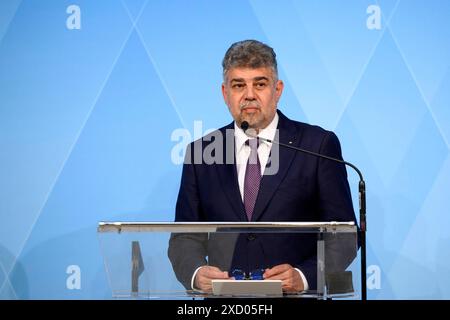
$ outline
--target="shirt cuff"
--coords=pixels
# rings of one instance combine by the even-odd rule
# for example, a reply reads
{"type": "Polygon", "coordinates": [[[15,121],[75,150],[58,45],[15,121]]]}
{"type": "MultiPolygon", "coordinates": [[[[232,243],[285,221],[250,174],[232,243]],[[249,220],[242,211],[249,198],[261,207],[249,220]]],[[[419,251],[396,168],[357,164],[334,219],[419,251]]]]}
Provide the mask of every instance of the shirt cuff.
{"type": "MultiPolygon", "coordinates": [[[[296,268],[294,268],[295,270],[299,272],[300,275],[304,285],[304,287],[303,291],[305,291],[309,290],[309,286],[307,280],[305,276],[301,271],[300,269],[296,268]]],[[[195,276],[195,273],[194,274],[195,276]]]]}
{"type": "Polygon", "coordinates": [[[200,292],[201,290],[197,288],[194,287],[195,281],[195,279],[196,275],[200,268],[202,268],[202,266],[198,267],[194,272],[191,280],[191,288],[192,290],[200,292]]]}

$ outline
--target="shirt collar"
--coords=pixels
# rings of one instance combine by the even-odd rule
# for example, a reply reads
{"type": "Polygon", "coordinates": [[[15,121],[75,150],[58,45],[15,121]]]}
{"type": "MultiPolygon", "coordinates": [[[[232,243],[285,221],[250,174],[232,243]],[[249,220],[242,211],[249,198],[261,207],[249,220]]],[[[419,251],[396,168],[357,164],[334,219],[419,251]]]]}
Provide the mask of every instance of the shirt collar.
{"type": "MultiPolygon", "coordinates": [[[[275,113],[275,115],[270,124],[265,128],[260,130],[257,136],[260,137],[267,139],[272,140],[275,138],[276,131],[278,124],[279,118],[278,113],[275,113]]],[[[246,135],[242,129],[238,126],[236,122],[234,122],[234,134],[235,138],[236,150],[240,150],[245,143],[250,137],[246,135]]],[[[268,141],[260,140],[261,142],[267,144],[270,148],[271,144],[271,143],[266,142],[268,141]]]]}

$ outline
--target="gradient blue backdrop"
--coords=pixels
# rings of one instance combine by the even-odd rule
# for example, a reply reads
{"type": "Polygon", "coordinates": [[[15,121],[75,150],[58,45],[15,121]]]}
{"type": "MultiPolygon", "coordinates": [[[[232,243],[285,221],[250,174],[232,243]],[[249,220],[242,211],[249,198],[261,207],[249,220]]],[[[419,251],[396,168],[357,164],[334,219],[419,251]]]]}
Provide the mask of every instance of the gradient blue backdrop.
{"type": "MultiPolygon", "coordinates": [[[[231,43],[248,38],[258,39],[273,46],[278,56],[280,75],[286,86],[279,107],[291,118],[319,125],[337,133],[341,141],[345,158],[357,164],[364,172],[368,190],[368,265],[380,266],[382,287],[367,292],[371,299],[450,299],[450,218],[448,204],[450,185],[450,0],[261,1],[237,0],[230,1],[82,0],[65,1],[1,0],[0,5],[0,298],[43,299],[107,298],[111,296],[96,235],[97,221],[132,220],[171,221],[182,167],[171,162],[171,151],[177,142],[171,140],[171,133],[178,128],[185,128],[193,134],[194,121],[202,120],[203,130],[220,127],[232,120],[221,98],[221,58],[231,43]],[[66,268],[72,264],[80,266],[82,273],[82,290],[68,290],[66,268]],[[73,3],[81,8],[81,30],[68,30],[66,8],[73,3]],[[369,30],[366,25],[368,5],[380,5],[381,13],[381,30],[369,30]]],[[[353,196],[357,208],[357,177],[350,171],[353,196]]]]}

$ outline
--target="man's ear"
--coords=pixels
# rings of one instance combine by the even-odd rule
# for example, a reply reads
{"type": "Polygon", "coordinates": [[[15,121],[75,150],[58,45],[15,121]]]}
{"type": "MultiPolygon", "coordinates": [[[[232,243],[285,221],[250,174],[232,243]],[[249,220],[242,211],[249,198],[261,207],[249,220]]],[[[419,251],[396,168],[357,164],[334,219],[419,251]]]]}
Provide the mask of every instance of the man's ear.
{"type": "Polygon", "coordinates": [[[227,105],[228,105],[227,90],[227,89],[224,83],[223,82],[221,87],[224,100],[227,105]]]}
{"type": "Polygon", "coordinates": [[[284,84],[282,80],[278,80],[276,84],[276,93],[277,103],[280,98],[282,94],[284,88],[284,84]]]}

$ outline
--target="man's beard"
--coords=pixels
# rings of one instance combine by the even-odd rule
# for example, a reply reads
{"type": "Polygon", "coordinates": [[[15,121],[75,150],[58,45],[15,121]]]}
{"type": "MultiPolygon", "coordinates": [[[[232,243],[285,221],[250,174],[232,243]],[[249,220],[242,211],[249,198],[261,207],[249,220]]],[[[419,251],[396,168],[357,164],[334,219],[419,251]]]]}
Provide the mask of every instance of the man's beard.
{"type": "Polygon", "coordinates": [[[239,105],[241,113],[240,114],[240,122],[241,124],[244,120],[248,122],[250,127],[253,128],[257,129],[264,121],[264,116],[261,111],[261,107],[259,103],[255,100],[251,100],[253,101],[246,101],[243,103],[239,105]],[[243,111],[247,108],[257,108],[258,111],[257,111],[253,113],[246,113],[243,111]]]}

